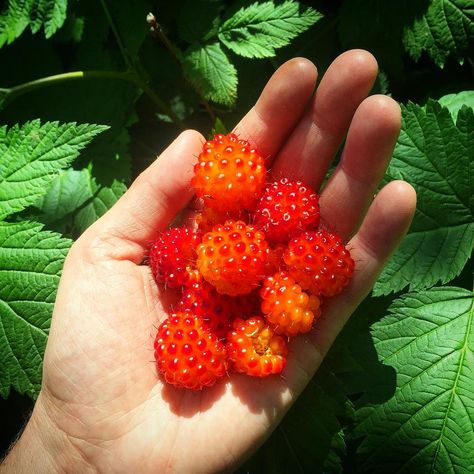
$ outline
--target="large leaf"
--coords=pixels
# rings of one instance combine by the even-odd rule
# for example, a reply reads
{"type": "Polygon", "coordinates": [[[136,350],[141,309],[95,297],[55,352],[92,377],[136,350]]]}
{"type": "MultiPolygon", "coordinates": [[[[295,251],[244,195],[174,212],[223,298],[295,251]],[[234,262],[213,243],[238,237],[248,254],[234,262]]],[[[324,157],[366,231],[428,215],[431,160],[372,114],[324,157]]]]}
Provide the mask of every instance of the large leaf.
{"type": "Polygon", "coordinates": [[[41,197],[36,205],[40,210],[41,214],[36,218],[53,230],[76,237],[80,234],[108,210],[126,190],[126,186],[118,181],[113,181],[110,186],[99,185],[88,169],[77,170],[69,169],[61,174],[55,179],[45,195],[41,197]]]}
{"type": "Polygon", "coordinates": [[[20,126],[16,125],[8,130],[6,126],[0,128],[0,220],[8,215],[19,211],[32,204],[45,192],[48,185],[55,177],[57,172],[66,167],[78,156],[80,150],[86,145],[99,133],[107,128],[106,126],[85,124],[79,125],[74,123],[60,124],[56,122],[41,124],[38,119],[20,126]]]}
{"type": "Polygon", "coordinates": [[[411,290],[427,288],[439,282],[446,283],[459,274],[471,254],[474,244],[473,187],[474,165],[474,112],[466,106],[460,110],[455,125],[449,111],[433,101],[429,101],[425,109],[410,103],[403,109],[403,123],[401,132],[388,173],[390,179],[404,179],[415,186],[418,197],[417,213],[408,234],[385,268],[374,289],[376,295],[398,291],[409,285],[411,290]]]}
{"type": "Polygon", "coordinates": [[[7,397],[11,386],[20,393],[35,397],[40,389],[42,370],[42,360],[47,338],[54,301],[63,263],[71,242],[54,233],[42,231],[42,225],[30,222],[12,223],[0,222],[0,396],[7,397]]]}
{"type": "Polygon", "coordinates": [[[346,448],[342,426],[343,422],[352,418],[352,405],[346,396],[344,386],[331,369],[333,354],[325,361],[284,419],[269,439],[260,449],[242,468],[239,472],[249,474],[267,472],[276,474],[316,472],[334,473],[341,472],[341,459],[344,455],[346,448]]]}
{"type": "Polygon", "coordinates": [[[184,53],[183,60],[183,65],[186,76],[193,85],[205,98],[224,105],[233,105],[235,101],[237,93],[237,72],[218,43],[214,43],[202,46],[193,46],[184,53]]]}
{"type": "Polygon", "coordinates": [[[291,40],[306,30],[322,17],[320,13],[309,7],[303,7],[297,2],[288,0],[279,4],[275,1],[257,2],[250,6],[239,9],[236,13],[224,22],[219,29],[219,38],[229,49],[242,56],[252,58],[262,58],[275,56],[275,50],[289,44],[291,40]]]}
{"type": "MultiPolygon", "coordinates": [[[[358,402],[356,436],[364,437],[359,449],[363,469],[372,468],[375,472],[472,473],[474,446],[474,393],[472,389],[474,377],[474,294],[470,291],[452,287],[445,287],[406,295],[395,301],[389,309],[389,314],[373,326],[372,334],[376,349],[383,364],[393,366],[397,373],[395,394],[382,404],[370,403],[370,391],[377,391],[375,386],[358,402]]],[[[385,382],[379,378],[380,385],[385,382]]]]}
{"type": "Polygon", "coordinates": [[[7,5],[0,14],[0,47],[6,43],[10,44],[24,32],[28,25],[33,33],[37,33],[43,25],[46,38],[51,37],[63,24],[66,18],[67,0],[9,0],[7,5]]]}
{"type": "Polygon", "coordinates": [[[474,42],[474,6],[472,0],[432,0],[425,14],[414,21],[413,25],[405,30],[404,42],[408,53],[417,61],[420,57],[425,50],[438,66],[443,67],[448,57],[452,55],[462,64],[474,42]]]}

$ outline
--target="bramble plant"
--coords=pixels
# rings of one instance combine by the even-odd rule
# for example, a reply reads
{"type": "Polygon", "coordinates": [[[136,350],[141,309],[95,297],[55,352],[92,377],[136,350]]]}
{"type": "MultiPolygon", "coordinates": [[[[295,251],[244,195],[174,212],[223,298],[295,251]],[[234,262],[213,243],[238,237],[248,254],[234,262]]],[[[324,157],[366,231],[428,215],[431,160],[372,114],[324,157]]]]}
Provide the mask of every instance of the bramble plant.
{"type": "MultiPolygon", "coordinates": [[[[306,56],[323,71],[337,54],[352,47],[366,48],[376,56],[381,70],[373,91],[391,95],[402,104],[402,129],[384,182],[403,178],[415,187],[418,197],[417,212],[408,234],[380,276],[371,295],[366,298],[338,338],[321,368],[272,436],[242,468],[241,472],[445,472],[471,472],[474,461],[474,396],[472,388],[474,368],[474,313],[472,253],[474,245],[474,92],[472,88],[474,32],[474,11],[471,0],[433,0],[386,2],[379,0],[340,0],[335,2],[257,1],[189,0],[182,2],[140,0],[131,2],[46,0],[8,0],[0,11],[0,166],[0,397],[10,413],[20,394],[36,399],[41,385],[42,361],[62,265],[73,240],[116,202],[133,179],[181,129],[192,127],[207,135],[228,132],[250,106],[274,70],[289,57],[306,56]]],[[[18,429],[24,416],[16,411],[18,429]]],[[[3,451],[12,439],[4,439],[3,451]]]]}

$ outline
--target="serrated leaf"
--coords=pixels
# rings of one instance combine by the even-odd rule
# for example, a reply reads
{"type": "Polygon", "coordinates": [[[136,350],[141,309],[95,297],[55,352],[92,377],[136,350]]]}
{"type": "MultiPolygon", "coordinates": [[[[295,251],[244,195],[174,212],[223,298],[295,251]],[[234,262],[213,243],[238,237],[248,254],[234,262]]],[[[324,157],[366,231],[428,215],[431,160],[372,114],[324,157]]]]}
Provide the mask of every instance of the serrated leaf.
{"type": "Polygon", "coordinates": [[[42,125],[38,119],[20,126],[16,125],[8,129],[4,127],[0,127],[0,219],[19,211],[32,204],[45,192],[48,185],[55,177],[57,172],[66,167],[78,156],[80,150],[86,145],[99,133],[109,127],[85,124],[79,125],[74,123],[60,124],[56,122],[49,122],[42,125]]]}
{"type": "Polygon", "coordinates": [[[204,41],[211,36],[216,34],[219,22],[219,12],[221,8],[221,2],[214,0],[187,0],[180,10],[178,18],[178,31],[181,38],[189,43],[204,41]]]}
{"type": "Polygon", "coordinates": [[[442,106],[448,108],[455,122],[459,111],[462,107],[464,105],[474,110],[474,90],[470,90],[468,91],[463,91],[458,93],[445,95],[446,96],[441,97],[438,101],[442,106]]]}
{"type": "Polygon", "coordinates": [[[73,237],[77,237],[116,203],[119,198],[127,189],[123,183],[114,180],[110,186],[105,186],[98,183],[88,169],[77,170],[69,169],[59,175],[53,182],[45,195],[41,197],[36,206],[41,212],[36,218],[50,229],[73,237]]]}
{"type": "Polygon", "coordinates": [[[474,376],[474,294],[462,288],[446,287],[405,295],[393,303],[389,309],[389,314],[373,326],[372,335],[380,360],[386,365],[393,366],[397,373],[395,393],[387,400],[379,404],[367,402],[368,395],[357,404],[355,436],[363,437],[359,450],[364,470],[372,468],[374,472],[472,473],[474,445],[474,393],[471,386],[474,376]]]}
{"type": "Polygon", "coordinates": [[[374,294],[379,295],[399,291],[408,285],[412,291],[427,288],[440,282],[447,283],[461,272],[474,247],[473,187],[474,165],[474,114],[471,108],[461,108],[455,125],[448,110],[429,100],[426,109],[411,103],[402,108],[403,121],[402,128],[387,175],[391,179],[403,179],[411,183],[417,191],[418,201],[416,214],[410,230],[398,249],[387,264],[374,289],[374,294]]]}
{"type": "Polygon", "coordinates": [[[25,29],[29,26],[32,33],[37,33],[43,26],[46,39],[50,38],[63,24],[66,18],[67,4],[67,0],[9,0],[8,4],[0,14],[0,48],[6,43],[10,44],[23,33],[25,29]]]}
{"type": "Polygon", "coordinates": [[[11,223],[0,222],[0,396],[7,397],[11,387],[23,394],[27,394],[31,397],[35,398],[40,389],[42,372],[42,360],[50,325],[51,316],[62,267],[71,242],[54,233],[43,231],[41,224],[31,222],[11,223]]]}
{"type": "Polygon", "coordinates": [[[240,9],[231,17],[224,22],[219,29],[219,39],[230,49],[239,55],[251,58],[262,58],[275,56],[275,50],[289,44],[291,40],[306,30],[323,16],[313,8],[301,6],[298,2],[290,0],[282,3],[271,1],[256,3],[240,9]]]}
{"type": "Polygon", "coordinates": [[[472,0],[432,0],[423,16],[416,18],[412,26],[406,29],[404,39],[405,48],[413,59],[418,60],[424,50],[438,66],[443,67],[448,57],[453,55],[461,65],[474,43],[474,8],[472,0]]]}
{"type": "Polygon", "coordinates": [[[260,449],[238,472],[249,474],[265,472],[286,474],[292,472],[340,472],[341,460],[345,452],[345,441],[341,425],[342,421],[352,417],[352,405],[346,396],[344,387],[338,378],[330,369],[330,361],[328,358],[319,369],[317,373],[269,439],[260,449]]]}
{"type": "Polygon", "coordinates": [[[207,99],[224,105],[233,106],[237,95],[237,72],[218,43],[209,44],[201,46],[197,45],[191,47],[184,53],[183,60],[183,66],[185,74],[188,79],[197,90],[207,99]]]}

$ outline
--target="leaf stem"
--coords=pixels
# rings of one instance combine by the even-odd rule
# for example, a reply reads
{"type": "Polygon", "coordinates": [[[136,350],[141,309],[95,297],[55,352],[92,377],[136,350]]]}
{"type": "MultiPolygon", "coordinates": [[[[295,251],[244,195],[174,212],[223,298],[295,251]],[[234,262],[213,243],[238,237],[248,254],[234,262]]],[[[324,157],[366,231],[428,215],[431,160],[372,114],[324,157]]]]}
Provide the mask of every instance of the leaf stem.
{"type": "Polygon", "coordinates": [[[127,72],[99,70],[93,70],[91,71],[76,71],[49,76],[31,81],[9,88],[0,88],[0,105],[5,105],[22,95],[43,87],[54,85],[58,83],[78,80],[97,79],[102,79],[106,78],[125,81],[133,84],[144,91],[160,111],[170,116],[174,122],[184,129],[188,128],[161,98],[143,79],[133,72],[127,72]]]}

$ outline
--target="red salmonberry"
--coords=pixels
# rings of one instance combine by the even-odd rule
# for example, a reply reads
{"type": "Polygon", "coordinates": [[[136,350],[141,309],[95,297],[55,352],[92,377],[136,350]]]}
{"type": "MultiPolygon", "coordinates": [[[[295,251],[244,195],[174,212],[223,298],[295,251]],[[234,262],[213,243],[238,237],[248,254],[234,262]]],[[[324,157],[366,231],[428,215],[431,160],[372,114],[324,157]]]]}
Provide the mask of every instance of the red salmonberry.
{"type": "Polygon", "coordinates": [[[344,245],[341,238],[335,233],[321,229],[317,231],[307,231],[292,239],[289,243],[283,258],[287,266],[289,275],[304,289],[316,294],[320,294],[327,297],[333,296],[341,292],[351,279],[354,269],[354,262],[350,255],[349,251],[344,245]]]}
{"type": "Polygon", "coordinates": [[[152,245],[149,252],[149,265],[157,283],[161,283],[173,288],[189,285],[202,279],[195,266],[196,258],[196,248],[201,240],[200,234],[195,233],[190,228],[184,227],[179,228],[172,228],[162,233],[152,245]]]}
{"type": "Polygon", "coordinates": [[[256,227],[264,231],[268,242],[273,243],[283,243],[288,242],[295,233],[311,228],[315,228],[319,224],[320,214],[318,201],[319,197],[311,188],[307,186],[301,181],[292,181],[286,178],[283,178],[278,181],[267,184],[254,212],[254,218],[253,222],[256,227]]]}
{"type": "Polygon", "coordinates": [[[266,175],[266,170],[264,160],[256,150],[245,140],[239,140],[237,136],[231,133],[227,135],[217,134],[213,140],[205,142],[202,153],[198,156],[198,162],[194,168],[194,175],[192,183],[198,197],[204,199],[204,205],[222,212],[247,209],[251,209],[255,204],[264,186],[266,175]]]}
{"type": "Polygon", "coordinates": [[[177,387],[200,390],[204,387],[212,386],[218,379],[226,374],[227,367],[225,346],[218,340],[217,336],[211,333],[200,318],[189,313],[176,313],[171,316],[160,325],[154,342],[155,356],[158,370],[167,382],[177,387]]]}
{"type": "Polygon", "coordinates": [[[271,326],[260,317],[254,316],[244,321],[240,319],[234,321],[233,330],[227,335],[227,347],[228,357],[232,364],[235,371],[247,374],[253,376],[262,377],[280,373],[283,369],[286,363],[286,359],[288,352],[285,339],[275,334],[271,326]]]}
{"type": "Polygon", "coordinates": [[[242,296],[231,296],[218,293],[214,286],[204,281],[199,283],[195,283],[185,291],[179,305],[179,310],[192,313],[199,316],[213,332],[221,339],[225,338],[232,325],[233,320],[240,318],[246,319],[255,313],[259,308],[259,301],[258,296],[254,293],[242,296]]]}
{"type": "Polygon", "coordinates": [[[301,288],[286,272],[279,272],[265,280],[260,291],[261,299],[262,297],[261,309],[268,321],[274,325],[276,334],[284,334],[288,336],[294,336],[299,333],[306,333],[310,331],[312,327],[314,319],[319,317],[321,313],[320,308],[321,302],[320,297],[313,295],[309,295],[301,290],[301,288]]]}
{"type": "Polygon", "coordinates": [[[234,296],[249,293],[258,286],[265,275],[265,267],[268,256],[268,246],[263,233],[258,231],[253,226],[247,226],[243,221],[228,221],[223,225],[219,224],[214,227],[212,231],[204,234],[202,241],[197,248],[197,267],[204,279],[216,287],[218,292],[234,296]]]}

